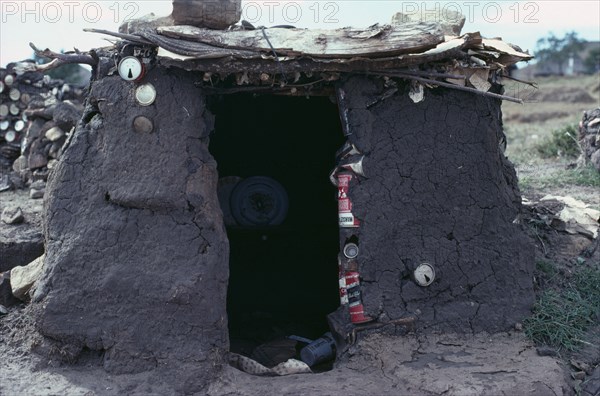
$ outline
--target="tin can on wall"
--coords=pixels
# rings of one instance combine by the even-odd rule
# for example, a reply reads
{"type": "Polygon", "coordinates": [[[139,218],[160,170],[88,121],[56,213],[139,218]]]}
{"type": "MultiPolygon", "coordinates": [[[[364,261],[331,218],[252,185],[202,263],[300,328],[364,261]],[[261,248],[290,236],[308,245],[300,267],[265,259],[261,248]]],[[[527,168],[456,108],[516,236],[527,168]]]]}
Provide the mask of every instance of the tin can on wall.
{"type": "Polygon", "coordinates": [[[347,294],[350,317],[352,323],[357,324],[369,322],[374,319],[365,314],[361,296],[360,288],[359,273],[353,270],[350,270],[345,273],[345,281],[347,290],[347,294]]]}
{"type": "Polygon", "coordinates": [[[351,228],[360,226],[359,220],[355,218],[352,212],[352,203],[348,193],[349,193],[350,182],[354,176],[351,172],[342,172],[337,175],[338,195],[338,202],[339,224],[340,228],[351,228]]]}
{"type": "Polygon", "coordinates": [[[346,286],[345,269],[343,263],[343,261],[338,257],[339,280],[340,305],[347,305],[348,303],[348,298],[346,286]]]}

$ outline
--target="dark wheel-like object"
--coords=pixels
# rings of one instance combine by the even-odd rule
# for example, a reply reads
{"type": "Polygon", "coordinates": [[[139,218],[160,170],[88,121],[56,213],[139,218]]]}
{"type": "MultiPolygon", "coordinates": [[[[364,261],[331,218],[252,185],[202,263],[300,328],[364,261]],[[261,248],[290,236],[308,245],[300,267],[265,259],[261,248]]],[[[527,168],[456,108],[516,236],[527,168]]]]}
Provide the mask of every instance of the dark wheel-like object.
{"type": "Polygon", "coordinates": [[[286,218],[289,206],[288,196],[285,190],[281,184],[272,178],[263,176],[255,176],[246,179],[237,184],[231,195],[231,208],[232,214],[238,224],[242,226],[271,226],[280,225],[286,218]]]}

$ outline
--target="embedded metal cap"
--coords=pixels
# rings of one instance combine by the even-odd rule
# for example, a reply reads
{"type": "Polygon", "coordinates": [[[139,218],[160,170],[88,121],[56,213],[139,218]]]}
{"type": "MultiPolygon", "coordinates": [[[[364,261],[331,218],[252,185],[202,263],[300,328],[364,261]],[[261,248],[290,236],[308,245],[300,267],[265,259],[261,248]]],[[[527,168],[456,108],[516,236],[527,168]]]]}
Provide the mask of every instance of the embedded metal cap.
{"type": "Polygon", "coordinates": [[[118,70],[119,74],[123,80],[130,81],[134,81],[138,80],[143,76],[144,72],[144,68],[141,62],[138,58],[132,56],[128,56],[121,60],[118,66],[118,70]]]}
{"type": "Polygon", "coordinates": [[[155,87],[150,83],[146,83],[137,87],[135,91],[135,97],[138,104],[142,106],[148,106],[154,103],[156,98],[157,94],[155,87]]]}
{"type": "Polygon", "coordinates": [[[359,253],[359,249],[357,245],[354,243],[349,243],[344,246],[343,251],[344,256],[349,259],[352,259],[357,257],[359,253]]]}
{"type": "Polygon", "coordinates": [[[431,264],[427,263],[422,263],[414,270],[413,275],[414,279],[417,284],[424,287],[431,285],[435,279],[435,269],[431,264]]]}

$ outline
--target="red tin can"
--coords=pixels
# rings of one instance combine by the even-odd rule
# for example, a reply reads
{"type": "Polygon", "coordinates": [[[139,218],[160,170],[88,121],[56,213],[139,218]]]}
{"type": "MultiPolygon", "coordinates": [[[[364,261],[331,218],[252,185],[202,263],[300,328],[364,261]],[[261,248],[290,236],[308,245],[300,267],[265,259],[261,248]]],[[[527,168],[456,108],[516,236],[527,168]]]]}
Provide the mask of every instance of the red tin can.
{"type": "Polygon", "coordinates": [[[345,279],[349,309],[351,321],[352,323],[357,324],[369,322],[374,319],[365,314],[361,296],[360,288],[359,273],[356,271],[347,271],[345,274],[345,279]]]}
{"type": "Polygon", "coordinates": [[[339,223],[339,227],[344,228],[351,228],[360,226],[358,219],[356,219],[352,212],[352,203],[348,193],[349,193],[350,182],[354,176],[352,173],[346,172],[342,172],[337,175],[338,187],[338,201],[339,223]]]}
{"type": "Polygon", "coordinates": [[[345,270],[343,266],[341,258],[338,257],[339,280],[340,305],[347,305],[348,303],[348,299],[346,285],[345,270]]]}

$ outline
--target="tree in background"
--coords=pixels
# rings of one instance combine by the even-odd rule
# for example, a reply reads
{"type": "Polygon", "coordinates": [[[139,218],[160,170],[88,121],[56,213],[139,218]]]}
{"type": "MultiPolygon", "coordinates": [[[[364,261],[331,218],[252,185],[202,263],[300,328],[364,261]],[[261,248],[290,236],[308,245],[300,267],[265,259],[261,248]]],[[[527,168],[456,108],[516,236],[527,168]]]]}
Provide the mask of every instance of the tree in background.
{"type": "Polygon", "coordinates": [[[584,46],[587,40],[580,39],[575,31],[571,31],[562,38],[557,37],[551,32],[548,37],[541,38],[537,41],[535,54],[538,64],[543,65],[556,65],[558,74],[563,74],[570,58],[574,56],[584,49],[584,46]]]}
{"type": "Polygon", "coordinates": [[[587,72],[591,74],[595,73],[600,72],[600,44],[598,47],[591,50],[588,54],[584,61],[584,65],[587,72]]]}

